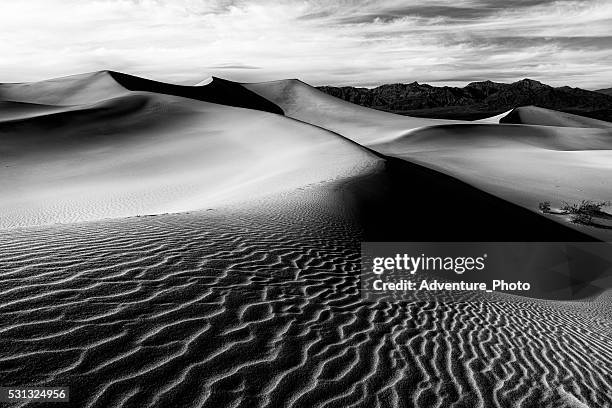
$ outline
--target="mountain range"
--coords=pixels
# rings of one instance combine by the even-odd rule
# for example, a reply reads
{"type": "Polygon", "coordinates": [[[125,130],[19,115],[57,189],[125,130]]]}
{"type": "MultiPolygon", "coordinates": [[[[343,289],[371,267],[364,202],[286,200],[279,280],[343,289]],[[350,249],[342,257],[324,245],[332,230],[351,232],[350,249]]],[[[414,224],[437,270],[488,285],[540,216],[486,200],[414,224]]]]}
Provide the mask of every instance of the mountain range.
{"type": "Polygon", "coordinates": [[[598,89],[594,91],[596,92],[601,93],[608,95],[612,95],[612,88],[606,88],[602,89],[598,89]]]}
{"type": "Polygon", "coordinates": [[[499,114],[520,106],[532,105],[612,122],[612,96],[608,90],[591,91],[567,86],[555,87],[530,79],[524,79],[510,84],[489,81],[473,82],[462,88],[445,86],[439,87],[414,82],[406,84],[386,84],[374,88],[321,86],[317,88],[328,94],[362,106],[404,115],[438,118],[472,120],[499,114]]]}

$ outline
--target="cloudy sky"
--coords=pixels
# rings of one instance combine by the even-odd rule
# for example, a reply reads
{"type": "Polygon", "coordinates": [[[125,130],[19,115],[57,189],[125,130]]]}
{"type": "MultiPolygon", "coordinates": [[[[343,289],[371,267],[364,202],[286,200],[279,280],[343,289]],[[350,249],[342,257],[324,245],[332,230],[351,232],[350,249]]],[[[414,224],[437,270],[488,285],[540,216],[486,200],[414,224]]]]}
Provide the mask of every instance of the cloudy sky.
{"type": "Polygon", "coordinates": [[[0,15],[0,82],[28,81],[104,69],[111,69],[178,83],[195,83],[210,75],[245,81],[299,78],[314,85],[331,84],[371,86],[384,83],[417,81],[438,84],[462,85],[475,80],[513,81],[527,77],[554,85],[571,85],[591,89],[612,86],[612,1],[483,0],[422,1],[292,0],[283,1],[199,0],[21,0],[3,3],[0,15]]]}

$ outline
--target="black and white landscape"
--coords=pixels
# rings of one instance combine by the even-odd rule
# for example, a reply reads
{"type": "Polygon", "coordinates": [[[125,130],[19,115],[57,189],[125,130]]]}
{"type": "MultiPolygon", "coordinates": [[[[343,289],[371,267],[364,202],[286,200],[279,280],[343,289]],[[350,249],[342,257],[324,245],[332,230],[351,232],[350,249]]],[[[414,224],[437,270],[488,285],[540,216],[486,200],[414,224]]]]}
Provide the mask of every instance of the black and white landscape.
{"type": "MultiPolygon", "coordinates": [[[[402,5],[391,2],[301,3],[199,2],[81,2],[68,6],[51,0],[26,11],[21,3],[8,7],[38,23],[36,33],[0,46],[7,60],[0,62],[0,289],[0,387],[70,387],[70,402],[49,406],[110,407],[604,407],[612,405],[612,293],[609,270],[589,296],[579,299],[551,299],[500,293],[457,301],[365,301],[360,286],[362,241],[442,241],[612,242],[612,105],[608,31],[612,10],[606,2],[510,1],[504,7],[485,1],[402,5]],[[215,77],[188,82],[185,72],[198,73],[198,64],[215,77]],[[62,44],[65,61],[45,48],[62,44]],[[210,42],[186,42],[206,33],[210,42]]],[[[18,24],[4,16],[8,39],[16,39],[18,24]]],[[[40,402],[24,401],[14,406],[39,407],[40,402]]]]}

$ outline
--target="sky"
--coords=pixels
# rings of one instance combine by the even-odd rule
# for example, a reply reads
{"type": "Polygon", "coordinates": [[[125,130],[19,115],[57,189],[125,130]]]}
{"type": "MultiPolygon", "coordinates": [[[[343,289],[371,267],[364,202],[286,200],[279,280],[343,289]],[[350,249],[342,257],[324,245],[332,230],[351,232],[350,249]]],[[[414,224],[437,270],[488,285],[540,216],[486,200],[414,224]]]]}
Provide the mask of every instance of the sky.
{"type": "Polygon", "coordinates": [[[0,82],[26,82],[79,73],[110,69],[175,83],[194,84],[211,75],[244,82],[253,82],[296,77],[313,85],[347,85],[371,87],[385,83],[412,82],[461,86],[473,81],[490,80],[507,83],[529,77],[554,86],[568,85],[591,89],[612,87],[612,1],[487,0],[420,1],[294,0],[281,1],[203,0],[22,0],[3,3],[0,15],[0,82]]]}

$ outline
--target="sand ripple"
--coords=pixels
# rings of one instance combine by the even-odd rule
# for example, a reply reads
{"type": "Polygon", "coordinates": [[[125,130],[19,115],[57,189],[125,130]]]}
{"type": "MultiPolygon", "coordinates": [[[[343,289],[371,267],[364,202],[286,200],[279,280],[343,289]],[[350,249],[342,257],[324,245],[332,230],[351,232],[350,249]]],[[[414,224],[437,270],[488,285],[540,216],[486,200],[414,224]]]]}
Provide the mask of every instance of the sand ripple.
{"type": "Polygon", "coordinates": [[[209,407],[336,407],[365,406],[480,407],[605,406],[612,402],[612,336],[611,293],[589,302],[549,302],[508,297],[507,301],[444,303],[386,303],[362,302],[359,291],[359,231],[305,194],[295,201],[293,211],[214,211],[5,231],[0,233],[0,383],[6,386],[30,384],[71,386],[71,406],[100,407],[204,406],[209,407]]]}

